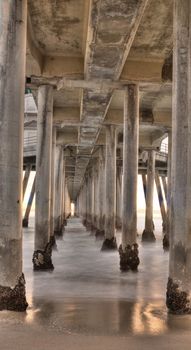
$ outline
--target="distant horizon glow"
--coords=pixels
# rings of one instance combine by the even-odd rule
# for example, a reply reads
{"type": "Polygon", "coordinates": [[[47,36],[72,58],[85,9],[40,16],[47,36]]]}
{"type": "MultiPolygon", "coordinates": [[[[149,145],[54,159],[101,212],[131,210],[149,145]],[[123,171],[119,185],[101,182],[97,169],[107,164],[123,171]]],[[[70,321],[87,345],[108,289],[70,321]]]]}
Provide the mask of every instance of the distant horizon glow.
{"type": "MultiPolygon", "coordinates": [[[[138,175],[138,183],[137,202],[137,210],[142,212],[143,211],[144,213],[146,205],[145,204],[145,198],[143,189],[142,176],[140,175],[138,175]]],[[[34,179],[35,175],[35,171],[31,171],[27,187],[23,202],[23,214],[26,209],[32,186],[34,179]]],[[[158,215],[160,212],[160,210],[156,186],[154,183],[154,194],[153,209],[158,215]]],[[[35,209],[35,195],[34,197],[33,204],[31,210],[32,211],[36,210],[35,209]]],[[[163,193],[163,197],[165,198],[164,193],[164,191],[161,182],[161,185],[163,193]]],[[[24,175],[24,170],[23,172],[23,177],[24,175]]]]}

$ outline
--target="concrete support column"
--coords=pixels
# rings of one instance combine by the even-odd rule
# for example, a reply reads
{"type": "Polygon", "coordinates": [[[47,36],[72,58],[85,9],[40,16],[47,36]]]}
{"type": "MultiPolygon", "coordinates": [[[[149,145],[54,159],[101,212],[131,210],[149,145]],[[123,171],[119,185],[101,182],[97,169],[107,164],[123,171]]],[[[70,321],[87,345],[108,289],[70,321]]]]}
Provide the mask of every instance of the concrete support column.
{"type": "Polygon", "coordinates": [[[146,203],[146,199],[147,185],[147,181],[146,174],[142,174],[142,178],[143,188],[145,200],[146,203]]]}
{"type": "MultiPolygon", "coordinates": [[[[62,190],[61,207],[61,224],[62,230],[64,230],[64,226],[67,224],[65,220],[65,194],[66,196],[65,190],[66,186],[65,188],[65,161],[64,157],[63,158],[63,168],[62,185],[62,190]]],[[[63,152],[63,156],[64,156],[64,151],[63,152]]]]}
{"type": "Polygon", "coordinates": [[[138,145],[139,123],[139,90],[138,85],[133,85],[133,84],[126,87],[124,99],[124,117],[123,140],[123,177],[122,190],[123,194],[122,199],[122,243],[119,248],[120,260],[120,268],[122,271],[137,270],[139,263],[137,239],[137,187],[138,165],[138,145]]]}
{"type": "Polygon", "coordinates": [[[43,85],[39,87],[38,94],[38,105],[37,128],[37,148],[36,171],[36,195],[35,218],[35,249],[33,257],[33,262],[34,270],[45,270],[54,268],[52,263],[51,256],[50,231],[50,213],[51,191],[51,165],[52,143],[52,131],[53,109],[53,87],[48,85],[43,85]]]}
{"type": "Polygon", "coordinates": [[[64,165],[63,172],[63,216],[62,220],[63,224],[63,228],[65,226],[67,226],[66,211],[66,205],[65,200],[66,194],[65,189],[66,191],[66,172],[65,159],[64,157],[63,167],[64,165]]]}
{"type": "Polygon", "coordinates": [[[26,165],[24,177],[23,182],[23,200],[24,198],[28,182],[30,176],[31,168],[32,168],[31,164],[27,164],[29,165],[26,165]]]}
{"type": "Polygon", "coordinates": [[[97,215],[98,217],[97,222],[96,239],[103,239],[104,235],[105,235],[104,226],[104,220],[105,222],[104,213],[104,200],[105,196],[104,194],[105,188],[104,165],[104,149],[102,145],[99,150],[98,172],[98,182],[97,186],[98,200],[98,210],[97,215]]]}
{"type": "Polygon", "coordinates": [[[88,179],[87,182],[88,180],[87,193],[87,221],[86,226],[87,230],[91,229],[91,223],[92,219],[91,215],[92,211],[92,175],[90,171],[88,175],[88,179]]]}
{"type": "Polygon", "coordinates": [[[120,166],[117,167],[116,184],[116,227],[117,229],[121,229],[122,227],[122,167],[120,166]]]}
{"type": "Polygon", "coordinates": [[[94,225],[95,232],[97,232],[98,222],[98,213],[99,199],[98,182],[98,161],[97,159],[95,164],[94,171],[94,221],[93,225],[94,225]]]}
{"type": "Polygon", "coordinates": [[[87,192],[88,180],[86,175],[85,174],[84,189],[84,208],[82,220],[83,225],[86,226],[87,222],[87,218],[88,204],[88,197],[87,192]]]}
{"type": "Polygon", "coordinates": [[[166,201],[167,199],[167,191],[168,193],[167,187],[166,176],[161,176],[162,183],[165,196],[166,201]]]}
{"type": "Polygon", "coordinates": [[[63,181],[63,150],[62,146],[58,145],[56,148],[55,165],[55,196],[54,215],[55,220],[54,223],[54,231],[55,235],[60,236],[62,235],[62,226],[61,219],[62,205],[62,201],[63,181]]]}
{"type": "Polygon", "coordinates": [[[191,313],[191,219],[191,139],[190,135],[191,131],[191,101],[190,97],[191,85],[191,22],[190,18],[191,14],[191,8],[190,1],[186,1],[174,0],[174,37],[173,60],[173,96],[172,143],[172,148],[171,205],[170,214],[171,218],[170,229],[170,253],[169,278],[167,288],[167,306],[171,312],[180,314],[187,313],[191,313]]]}
{"type": "Polygon", "coordinates": [[[83,186],[83,202],[82,217],[83,223],[85,223],[86,219],[87,201],[86,203],[87,198],[86,193],[86,179],[83,186]]]}
{"type": "Polygon", "coordinates": [[[52,132],[52,151],[51,170],[51,193],[50,212],[50,240],[53,246],[55,244],[54,229],[54,223],[55,217],[54,219],[55,205],[55,165],[56,147],[56,129],[57,128],[53,127],[52,132]]]}
{"type": "Polygon", "coordinates": [[[91,177],[91,191],[90,189],[91,195],[91,231],[93,234],[93,232],[95,228],[94,224],[95,224],[94,216],[95,214],[95,165],[93,165],[91,171],[92,176],[91,177]]]}
{"type": "Polygon", "coordinates": [[[70,217],[71,213],[71,202],[68,190],[68,187],[66,183],[65,185],[65,202],[66,218],[68,219],[70,217]]]}
{"type": "Polygon", "coordinates": [[[156,186],[158,195],[159,204],[161,213],[162,221],[163,232],[166,232],[166,211],[164,202],[164,198],[161,185],[160,178],[158,172],[156,172],[155,179],[156,186]]]}
{"type": "Polygon", "coordinates": [[[155,150],[150,150],[148,151],[147,172],[147,177],[146,198],[146,203],[145,224],[145,228],[142,235],[142,241],[144,241],[151,242],[156,240],[154,233],[153,216],[153,200],[154,190],[155,170],[155,150]]]}
{"type": "Polygon", "coordinates": [[[170,213],[171,195],[171,165],[172,147],[172,133],[173,132],[169,131],[168,138],[168,177],[167,196],[167,202],[166,221],[166,231],[163,238],[163,247],[165,250],[169,250],[169,242],[170,224],[170,213]]]}
{"type": "Polygon", "coordinates": [[[102,246],[102,250],[113,250],[117,249],[117,246],[115,234],[115,227],[116,205],[116,139],[115,126],[111,125],[106,125],[106,145],[105,168],[105,239],[102,246]]]}
{"type": "Polygon", "coordinates": [[[27,206],[23,220],[23,227],[28,227],[29,217],[31,209],[33,202],[35,191],[36,176],[35,176],[32,187],[28,202],[27,206]]]}
{"type": "Polygon", "coordinates": [[[27,306],[25,295],[25,280],[22,271],[22,200],[23,154],[23,132],[24,100],[25,67],[26,49],[26,32],[27,10],[27,1],[1,0],[0,5],[0,223],[0,310],[11,310],[22,311],[26,310],[27,306]]]}

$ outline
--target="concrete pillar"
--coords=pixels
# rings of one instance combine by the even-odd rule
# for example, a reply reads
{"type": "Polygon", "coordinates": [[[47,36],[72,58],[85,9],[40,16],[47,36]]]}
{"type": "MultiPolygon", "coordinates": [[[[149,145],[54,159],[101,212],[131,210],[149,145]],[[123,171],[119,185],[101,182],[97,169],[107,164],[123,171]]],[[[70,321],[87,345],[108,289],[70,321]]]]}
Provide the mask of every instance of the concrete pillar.
{"type": "Polygon", "coordinates": [[[23,200],[24,198],[28,182],[29,179],[32,166],[33,165],[29,164],[27,165],[26,165],[24,177],[23,182],[23,200]]]}
{"type": "Polygon", "coordinates": [[[105,235],[104,226],[105,219],[104,216],[104,203],[105,193],[104,195],[105,187],[105,183],[104,170],[105,172],[104,163],[104,148],[102,145],[99,150],[98,170],[98,182],[97,186],[98,198],[98,210],[97,214],[98,218],[97,223],[97,228],[95,236],[96,236],[96,239],[103,239],[104,235],[105,235]]]}
{"type": "Polygon", "coordinates": [[[64,149],[63,151],[63,156],[62,173],[62,182],[61,187],[62,185],[61,198],[61,223],[62,231],[64,231],[65,221],[64,217],[65,203],[65,164],[64,153],[64,149]]]}
{"type": "Polygon", "coordinates": [[[54,215],[55,220],[54,223],[54,231],[55,235],[60,236],[62,236],[62,221],[61,223],[62,217],[61,215],[62,211],[62,201],[63,181],[63,150],[62,146],[58,145],[56,148],[55,165],[55,196],[54,215]]]}
{"type": "Polygon", "coordinates": [[[138,85],[130,84],[125,91],[124,106],[124,117],[123,140],[123,163],[122,204],[122,243],[119,248],[120,260],[120,268],[122,271],[137,270],[139,263],[137,239],[137,188],[138,166],[138,146],[139,124],[139,90],[138,85]]]}
{"type": "Polygon", "coordinates": [[[63,164],[63,186],[62,201],[62,225],[64,230],[64,226],[67,226],[67,222],[65,208],[65,200],[66,192],[65,194],[66,184],[66,172],[65,163],[65,159],[64,157],[63,164]]]}
{"type": "Polygon", "coordinates": [[[67,220],[71,215],[71,200],[69,195],[67,183],[65,186],[65,201],[66,215],[67,220]]]}
{"type": "Polygon", "coordinates": [[[122,227],[122,193],[122,167],[120,166],[117,167],[116,182],[116,227],[117,229],[121,229],[122,227]]]}
{"type": "Polygon", "coordinates": [[[86,193],[86,186],[87,182],[86,184],[86,178],[83,185],[83,201],[82,216],[82,220],[83,224],[85,223],[86,219],[87,201],[86,203],[87,198],[86,193]]]}
{"type": "Polygon", "coordinates": [[[166,221],[166,231],[163,238],[163,246],[164,250],[169,250],[169,242],[170,224],[170,213],[171,195],[171,164],[172,146],[172,133],[173,132],[169,131],[168,136],[168,175],[167,173],[168,178],[167,197],[167,202],[166,221]]]}
{"type": "Polygon", "coordinates": [[[92,219],[91,215],[92,211],[92,175],[91,171],[89,171],[88,176],[88,180],[86,181],[88,181],[87,185],[88,183],[87,190],[87,219],[86,226],[87,230],[91,229],[91,225],[92,219]]]}
{"type": "Polygon", "coordinates": [[[156,186],[158,195],[159,204],[161,213],[162,221],[163,232],[167,231],[166,230],[166,212],[162,190],[160,179],[158,172],[156,172],[155,179],[156,186]]]}
{"type": "Polygon", "coordinates": [[[35,218],[35,249],[33,257],[33,262],[34,270],[42,270],[53,269],[53,266],[51,258],[51,244],[49,243],[50,237],[50,213],[51,191],[51,164],[52,142],[52,131],[53,109],[53,87],[46,85],[39,86],[38,95],[38,105],[37,128],[37,147],[36,170],[36,195],[35,218]]]}
{"type": "Polygon", "coordinates": [[[147,170],[147,180],[146,199],[146,203],[145,224],[145,228],[142,235],[142,241],[144,241],[151,242],[156,240],[154,233],[153,218],[153,201],[154,189],[155,169],[155,150],[150,150],[148,151],[147,170]]]}
{"type": "Polygon", "coordinates": [[[35,176],[32,187],[28,202],[27,206],[23,220],[23,227],[28,227],[29,217],[31,209],[33,202],[35,192],[35,188],[36,176],[35,176]]]}
{"type": "Polygon", "coordinates": [[[84,204],[83,217],[82,222],[85,227],[87,223],[87,219],[88,203],[88,196],[87,192],[88,180],[87,175],[85,175],[84,188],[84,204]]]}
{"type": "Polygon", "coordinates": [[[146,198],[147,186],[147,181],[146,174],[142,174],[142,178],[143,188],[145,200],[146,202],[146,198]]]}
{"type": "Polygon", "coordinates": [[[98,173],[99,169],[98,168],[99,164],[98,163],[98,159],[96,159],[96,161],[94,169],[95,173],[94,174],[94,221],[93,226],[94,224],[95,233],[97,232],[98,224],[98,214],[99,208],[98,210],[99,204],[99,198],[98,181],[98,173]]]}
{"type": "Polygon", "coordinates": [[[92,234],[95,229],[95,222],[94,218],[95,214],[95,176],[96,178],[95,169],[95,165],[93,165],[91,171],[92,174],[91,179],[91,191],[90,189],[91,193],[91,230],[92,234]]]}
{"type": "Polygon", "coordinates": [[[165,196],[166,201],[167,199],[167,191],[168,193],[167,188],[166,176],[161,176],[162,183],[165,196]]]}
{"type": "Polygon", "coordinates": [[[22,271],[22,205],[23,149],[23,131],[25,75],[26,41],[27,1],[1,0],[0,5],[0,223],[0,310],[6,309],[8,310],[23,311],[27,309],[27,304],[25,294],[25,280],[22,271]]]}
{"type": "Polygon", "coordinates": [[[52,246],[55,245],[54,226],[54,220],[55,220],[54,216],[55,208],[55,165],[56,147],[56,129],[57,128],[53,127],[52,132],[52,149],[51,168],[51,193],[50,212],[50,240],[52,244],[52,246]]]}
{"type": "Polygon", "coordinates": [[[167,288],[167,306],[171,312],[180,314],[187,313],[191,313],[191,219],[191,139],[190,135],[191,121],[191,101],[190,97],[191,79],[191,65],[190,61],[191,53],[191,25],[190,16],[191,12],[190,1],[186,1],[174,0],[174,37],[173,60],[173,99],[172,104],[173,108],[172,131],[172,149],[171,202],[170,217],[171,215],[170,234],[170,253],[169,278],[167,288]]]}
{"type": "Polygon", "coordinates": [[[105,168],[105,239],[102,246],[102,250],[113,250],[117,249],[117,246],[115,234],[115,227],[116,205],[116,139],[115,126],[111,125],[106,125],[106,145],[105,168]]]}

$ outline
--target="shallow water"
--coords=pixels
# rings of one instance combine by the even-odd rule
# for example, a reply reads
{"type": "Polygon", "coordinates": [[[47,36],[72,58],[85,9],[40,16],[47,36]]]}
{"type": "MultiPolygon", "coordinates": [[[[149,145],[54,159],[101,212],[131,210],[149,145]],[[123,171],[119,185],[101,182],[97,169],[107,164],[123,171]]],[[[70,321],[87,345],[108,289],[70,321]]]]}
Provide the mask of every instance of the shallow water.
{"type": "MultiPolygon", "coordinates": [[[[26,313],[2,312],[0,316],[0,327],[5,330],[9,327],[18,326],[30,333],[39,330],[46,332],[52,331],[61,334],[68,334],[110,336],[164,336],[170,333],[174,334],[191,330],[191,316],[177,316],[169,315],[166,309],[165,302],[166,285],[168,276],[168,253],[164,253],[162,247],[161,221],[156,216],[155,223],[157,241],[153,244],[141,244],[141,235],[144,224],[144,218],[140,215],[138,230],[139,235],[138,239],[141,264],[137,273],[121,273],[119,269],[119,257],[118,252],[99,252],[103,241],[95,241],[95,237],[83,227],[79,219],[75,218],[69,220],[63,238],[57,241],[57,251],[53,251],[53,262],[56,269],[52,272],[32,272],[32,260],[34,236],[34,218],[31,219],[29,228],[24,230],[24,270],[27,287],[27,299],[29,303],[29,307],[26,313]]],[[[119,245],[121,239],[121,234],[119,230],[116,234],[119,245]]]]}

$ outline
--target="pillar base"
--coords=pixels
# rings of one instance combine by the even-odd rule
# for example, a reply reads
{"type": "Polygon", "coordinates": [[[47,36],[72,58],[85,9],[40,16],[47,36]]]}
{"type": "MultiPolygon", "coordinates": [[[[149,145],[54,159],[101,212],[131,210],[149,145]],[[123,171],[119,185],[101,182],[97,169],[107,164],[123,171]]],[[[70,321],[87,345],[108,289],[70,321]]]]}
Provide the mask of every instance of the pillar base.
{"type": "Polygon", "coordinates": [[[120,262],[120,270],[123,272],[130,271],[128,270],[137,271],[137,268],[140,263],[140,261],[138,255],[138,244],[134,243],[136,244],[126,246],[125,250],[124,251],[121,244],[119,248],[120,262]]]}
{"type": "Polygon", "coordinates": [[[27,228],[28,228],[28,219],[26,219],[24,218],[22,222],[22,227],[27,228]]]}
{"type": "Polygon", "coordinates": [[[116,225],[116,229],[119,230],[123,229],[122,228],[122,224],[121,223],[117,223],[116,225]]]}
{"type": "Polygon", "coordinates": [[[95,226],[93,225],[92,224],[89,228],[89,229],[86,230],[90,231],[90,236],[95,236],[95,231],[97,230],[95,226]]]}
{"type": "Polygon", "coordinates": [[[86,229],[87,231],[91,230],[92,225],[91,224],[91,223],[86,222],[86,229]]]}
{"type": "Polygon", "coordinates": [[[117,245],[116,238],[114,237],[110,239],[105,239],[102,246],[101,251],[104,251],[117,250],[117,245]]]}
{"type": "Polygon", "coordinates": [[[97,229],[95,234],[96,240],[102,240],[104,238],[105,234],[104,230],[101,230],[97,229]]]}
{"type": "Polygon", "coordinates": [[[190,314],[191,312],[191,303],[188,297],[188,293],[184,291],[183,290],[182,292],[177,283],[173,283],[175,282],[170,278],[168,280],[166,296],[166,305],[171,313],[176,314],[190,314]]]}
{"type": "Polygon", "coordinates": [[[23,273],[19,279],[18,278],[18,282],[16,285],[13,289],[9,287],[1,286],[0,287],[0,310],[3,311],[1,310],[17,311],[22,312],[26,310],[28,306],[28,304],[26,300],[25,281],[24,275],[23,273]]]}
{"type": "Polygon", "coordinates": [[[84,219],[82,221],[83,226],[85,226],[85,228],[87,224],[87,220],[85,219],[84,219]]]}
{"type": "Polygon", "coordinates": [[[56,239],[54,235],[52,236],[50,236],[50,241],[49,242],[53,250],[57,250],[57,248],[56,239]]]}
{"type": "Polygon", "coordinates": [[[67,220],[65,218],[63,221],[63,226],[67,226],[67,220]]]}
{"type": "Polygon", "coordinates": [[[144,230],[142,236],[142,242],[155,242],[156,240],[155,236],[153,231],[150,231],[144,230]]]}
{"type": "Polygon", "coordinates": [[[167,251],[169,250],[170,245],[169,241],[169,237],[165,234],[163,238],[163,249],[167,251]]]}
{"type": "Polygon", "coordinates": [[[162,230],[164,234],[166,231],[166,223],[164,221],[162,224],[162,230]]]}
{"type": "Polygon", "coordinates": [[[60,230],[55,230],[54,233],[54,235],[58,237],[62,237],[63,235],[63,228],[58,229],[60,230]]]}
{"type": "Polygon", "coordinates": [[[97,230],[95,226],[93,225],[92,224],[90,229],[92,233],[97,230]]]}
{"type": "Polygon", "coordinates": [[[33,267],[34,271],[45,270],[53,270],[54,268],[51,257],[52,253],[52,247],[51,242],[49,242],[46,247],[44,251],[40,250],[37,250],[34,252],[32,261],[33,263],[33,267]]]}

